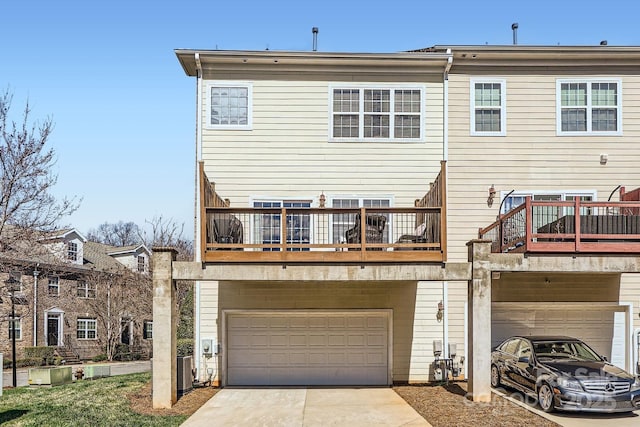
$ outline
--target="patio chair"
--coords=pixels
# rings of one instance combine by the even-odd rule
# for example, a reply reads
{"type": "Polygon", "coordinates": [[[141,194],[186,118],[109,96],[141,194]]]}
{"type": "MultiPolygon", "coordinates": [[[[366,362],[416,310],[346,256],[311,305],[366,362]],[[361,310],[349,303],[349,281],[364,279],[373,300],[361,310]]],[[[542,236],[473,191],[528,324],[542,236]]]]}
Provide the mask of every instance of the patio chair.
{"type": "MultiPolygon", "coordinates": [[[[213,223],[213,229],[214,233],[213,238],[216,243],[223,244],[238,244],[243,243],[243,224],[235,215],[223,213],[225,214],[214,214],[213,223]]],[[[219,250],[242,250],[242,248],[216,248],[219,250]]]]}
{"type": "MultiPolygon", "coordinates": [[[[366,216],[366,224],[365,237],[367,243],[383,243],[384,235],[384,231],[387,219],[384,215],[371,214],[366,216]]],[[[361,216],[358,212],[355,217],[355,223],[353,227],[345,231],[345,236],[346,242],[352,244],[361,243],[361,216]]],[[[368,250],[382,250],[382,248],[368,248],[368,250]]],[[[359,250],[356,248],[350,248],[350,250],[359,250]]]]}

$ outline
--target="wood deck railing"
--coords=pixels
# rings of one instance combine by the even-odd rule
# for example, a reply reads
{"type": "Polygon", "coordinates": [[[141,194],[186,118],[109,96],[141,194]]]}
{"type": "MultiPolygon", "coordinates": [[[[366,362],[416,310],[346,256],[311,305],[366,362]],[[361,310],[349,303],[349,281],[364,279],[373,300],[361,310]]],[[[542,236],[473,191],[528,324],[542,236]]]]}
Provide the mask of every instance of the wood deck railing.
{"type": "Polygon", "coordinates": [[[315,262],[347,263],[352,262],[400,263],[405,262],[442,262],[446,261],[445,181],[445,165],[443,161],[440,173],[431,185],[430,191],[415,202],[415,207],[399,208],[294,208],[290,207],[266,208],[235,208],[216,193],[214,184],[210,183],[200,164],[201,206],[201,253],[203,262],[276,263],[315,262]]]}
{"type": "Polygon", "coordinates": [[[527,196],[525,203],[500,216],[496,222],[479,231],[479,238],[491,240],[493,252],[560,253],[640,253],[640,216],[636,214],[640,209],[640,202],[590,202],[577,200],[573,201],[533,201],[527,196]]]}

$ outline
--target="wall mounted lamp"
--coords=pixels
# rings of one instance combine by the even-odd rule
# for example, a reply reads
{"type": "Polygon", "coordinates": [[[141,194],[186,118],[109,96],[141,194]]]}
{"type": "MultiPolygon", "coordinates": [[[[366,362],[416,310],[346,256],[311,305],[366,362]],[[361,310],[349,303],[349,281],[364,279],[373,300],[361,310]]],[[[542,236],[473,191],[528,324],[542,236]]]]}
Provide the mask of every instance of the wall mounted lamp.
{"type": "Polygon", "coordinates": [[[492,207],[496,192],[494,185],[493,184],[489,187],[488,192],[487,205],[488,207],[492,207]]]}
{"type": "Polygon", "coordinates": [[[322,191],[321,194],[319,197],[319,207],[321,208],[325,208],[326,201],[326,197],[322,191]]]}
{"type": "Polygon", "coordinates": [[[444,314],[444,305],[442,301],[441,300],[438,304],[438,310],[436,314],[436,318],[438,322],[441,322],[443,320],[444,314]]]}

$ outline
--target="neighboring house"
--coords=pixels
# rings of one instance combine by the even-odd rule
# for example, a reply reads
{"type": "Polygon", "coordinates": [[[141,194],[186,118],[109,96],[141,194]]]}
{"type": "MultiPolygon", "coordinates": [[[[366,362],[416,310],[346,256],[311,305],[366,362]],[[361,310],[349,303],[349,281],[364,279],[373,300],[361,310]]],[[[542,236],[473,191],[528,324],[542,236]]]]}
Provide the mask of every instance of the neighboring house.
{"type": "Polygon", "coordinates": [[[632,371],[637,363],[640,296],[639,230],[579,232],[551,227],[583,217],[625,216],[615,186],[640,187],[637,119],[640,115],[640,48],[592,47],[447,46],[396,54],[361,54],[312,52],[176,50],[186,75],[196,77],[198,194],[196,201],[196,263],[178,263],[170,279],[195,279],[195,364],[202,379],[208,368],[223,385],[387,385],[397,382],[422,382],[437,379],[436,357],[451,357],[460,375],[469,375],[471,393],[487,397],[490,344],[511,333],[564,333],[584,338],[615,363],[632,371]],[[517,215],[499,216],[511,209],[521,209],[517,215]],[[501,216],[501,227],[488,227],[501,216]],[[614,203],[588,205],[613,198],[614,203]],[[549,204],[530,207],[542,199],[549,204]]]}
{"type": "Polygon", "coordinates": [[[150,354],[152,342],[151,281],[149,270],[150,251],[143,245],[124,247],[115,247],[88,241],[75,228],[47,234],[30,243],[17,241],[3,251],[2,258],[3,301],[2,306],[3,318],[9,320],[0,332],[1,350],[10,361],[12,324],[10,320],[11,301],[7,279],[12,276],[16,282],[14,295],[19,296],[21,304],[15,305],[16,317],[16,358],[21,359],[25,347],[40,346],[54,346],[62,357],[72,360],[79,359],[84,360],[100,354],[113,354],[119,344],[127,344],[126,353],[137,352],[144,356],[150,354]]]}

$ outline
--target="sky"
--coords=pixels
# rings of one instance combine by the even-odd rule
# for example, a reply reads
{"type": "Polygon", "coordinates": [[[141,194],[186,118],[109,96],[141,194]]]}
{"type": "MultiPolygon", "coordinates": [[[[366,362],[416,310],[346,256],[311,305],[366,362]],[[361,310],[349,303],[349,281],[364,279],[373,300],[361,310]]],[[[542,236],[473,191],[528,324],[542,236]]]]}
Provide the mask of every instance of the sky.
{"type": "Polygon", "coordinates": [[[12,111],[18,121],[27,101],[34,121],[50,118],[56,125],[47,145],[55,150],[57,159],[53,172],[59,177],[54,192],[55,196],[82,199],[78,210],[64,222],[85,233],[105,222],[131,221],[139,225],[159,216],[184,225],[187,238],[193,231],[195,150],[195,79],[184,75],[173,49],[272,50],[312,50],[312,27],[319,27],[317,50],[325,52],[397,52],[439,45],[504,45],[513,43],[512,23],[518,22],[517,42],[522,45],[596,45],[606,39],[609,45],[640,45],[640,29],[636,23],[640,6],[637,0],[610,0],[606,2],[590,0],[446,0],[319,0],[189,0],[0,0],[0,91],[9,90],[13,95],[12,111]]]}

